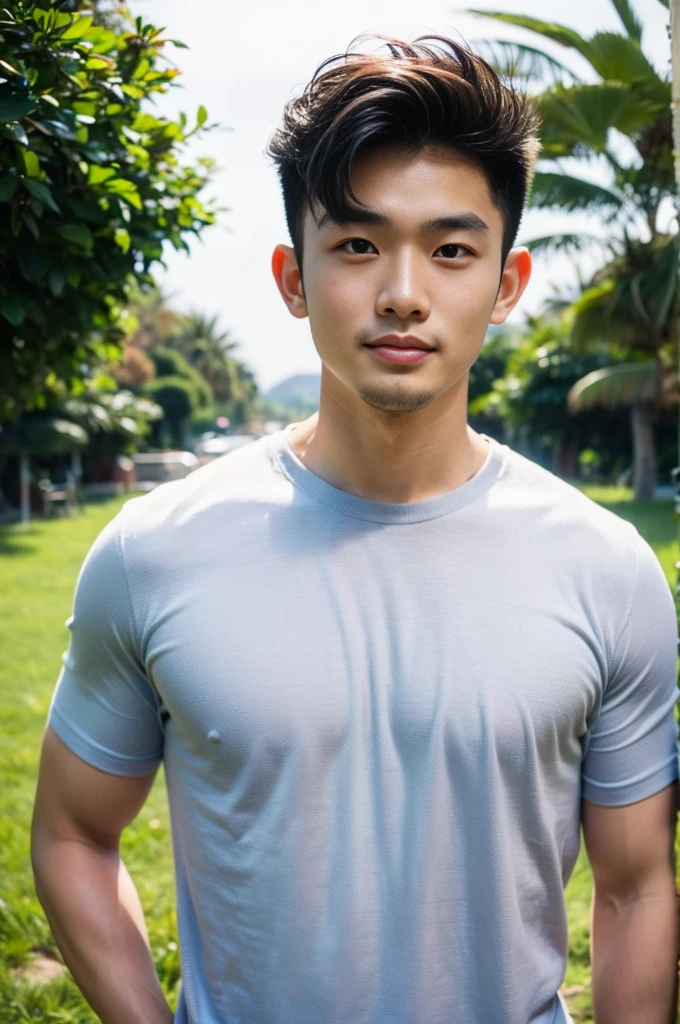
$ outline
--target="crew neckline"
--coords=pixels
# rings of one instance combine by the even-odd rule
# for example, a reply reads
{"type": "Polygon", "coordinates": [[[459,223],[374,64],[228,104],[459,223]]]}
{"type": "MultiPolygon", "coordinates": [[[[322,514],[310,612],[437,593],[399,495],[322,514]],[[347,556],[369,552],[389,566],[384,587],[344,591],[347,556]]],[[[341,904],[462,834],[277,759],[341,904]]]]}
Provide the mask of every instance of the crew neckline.
{"type": "Polygon", "coordinates": [[[361,497],[336,487],[323,479],[303,464],[292,448],[291,437],[293,429],[300,423],[293,423],[269,436],[270,448],[281,471],[295,487],[309,496],[343,514],[354,518],[388,524],[415,523],[437,518],[452,513],[471,503],[491,488],[504,470],[508,448],[485,434],[480,434],[489,442],[489,450],[483,464],[472,477],[454,489],[423,501],[403,503],[383,502],[361,497]]]}

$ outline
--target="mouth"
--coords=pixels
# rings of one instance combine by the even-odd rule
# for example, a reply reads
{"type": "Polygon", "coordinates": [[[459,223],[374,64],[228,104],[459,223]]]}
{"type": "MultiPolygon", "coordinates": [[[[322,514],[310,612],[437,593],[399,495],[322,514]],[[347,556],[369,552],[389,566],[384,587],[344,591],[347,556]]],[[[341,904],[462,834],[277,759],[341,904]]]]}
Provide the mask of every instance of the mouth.
{"type": "Polygon", "coordinates": [[[404,335],[390,334],[377,339],[364,345],[378,358],[402,365],[421,362],[434,351],[434,347],[414,335],[404,335]]]}

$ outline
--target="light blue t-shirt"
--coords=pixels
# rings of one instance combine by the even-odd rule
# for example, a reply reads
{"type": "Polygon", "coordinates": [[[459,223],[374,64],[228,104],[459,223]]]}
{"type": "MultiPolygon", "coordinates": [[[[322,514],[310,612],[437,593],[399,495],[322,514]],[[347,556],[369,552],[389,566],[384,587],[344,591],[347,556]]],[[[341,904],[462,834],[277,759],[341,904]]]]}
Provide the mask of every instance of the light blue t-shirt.
{"type": "Polygon", "coordinates": [[[78,579],[69,648],[50,712],[51,727],[76,755],[103,771],[135,777],[164,763],[171,811],[183,986],[176,1024],[560,1024],[567,1019],[557,993],[564,976],[568,939],[563,890],[578,855],[581,798],[609,806],[637,803],[678,778],[675,722],[677,631],[672,595],[654,553],[634,528],[540,467],[492,440],[483,467],[461,487],[427,501],[401,504],[370,501],[335,488],[307,469],[291,450],[288,429],[258,441],[125,505],[92,546],[78,579]]]}

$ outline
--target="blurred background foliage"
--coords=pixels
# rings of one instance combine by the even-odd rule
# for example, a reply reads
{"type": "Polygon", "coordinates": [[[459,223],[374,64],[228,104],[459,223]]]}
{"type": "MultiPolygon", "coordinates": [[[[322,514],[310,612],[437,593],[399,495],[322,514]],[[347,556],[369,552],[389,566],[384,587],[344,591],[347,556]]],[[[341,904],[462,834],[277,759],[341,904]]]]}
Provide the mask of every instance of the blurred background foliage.
{"type": "Polygon", "coordinates": [[[148,111],[154,95],[167,91],[179,73],[165,53],[172,44],[158,27],[133,18],[123,6],[110,7],[87,0],[75,4],[42,0],[19,0],[0,10],[0,375],[0,419],[13,419],[26,410],[45,407],[59,382],[78,392],[87,368],[117,356],[126,331],[127,305],[132,288],[151,284],[150,267],[162,260],[164,244],[188,250],[187,238],[214,222],[216,210],[199,198],[210,178],[212,162],[206,158],[183,163],[182,156],[190,137],[209,128],[204,106],[191,121],[183,114],[175,121],[148,111]]]}
{"type": "Polygon", "coordinates": [[[526,45],[501,38],[479,41],[479,49],[506,76],[519,83],[532,95],[542,117],[542,150],[532,188],[532,207],[591,215],[593,231],[572,231],[535,238],[527,244],[537,256],[559,252],[598,255],[599,266],[578,292],[551,305],[569,311],[566,340],[575,363],[587,353],[607,356],[597,375],[579,383],[571,394],[569,411],[626,409],[629,418],[633,484],[637,497],[651,497],[657,478],[657,435],[678,402],[676,344],[678,305],[678,240],[674,214],[675,193],[671,109],[671,68],[657,69],[642,49],[643,23],[632,2],[612,0],[622,31],[598,31],[587,37],[564,25],[520,14],[474,10],[478,16],[526,30],[534,38],[526,45]],[[554,56],[555,45],[565,51],[566,63],[554,56]]]}
{"type": "MultiPolygon", "coordinates": [[[[175,84],[179,71],[168,56],[183,47],[114,0],[19,0],[0,10],[0,481],[16,454],[71,450],[124,452],[167,447],[192,448],[196,436],[225,416],[231,431],[259,430],[267,419],[284,422],[310,414],[318,402],[318,381],[301,374],[261,395],[230,334],[205,310],[180,311],[154,286],[153,267],[162,263],[164,245],[182,249],[216,219],[218,208],[201,198],[212,177],[213,161],[187,159],[187,142],[210,128],[206,108],[174,120],[153,113],[152,99],[175,84]]],[[[528,240],[537,261],[562,252],[591,268],[572,292],[559,292],[522,326],[492,331],[470,375],[470,422],[568,478],[631,482],[638,498],[650,497],[674,467],[678,394],[675,328],[678,312],[678,242],[675,228],[670,67],[657,68],[644,52],[641,18],[628,0],[611,0],[621,31],[595,31],[588,37],[557,23],[508,12],[475,11],[486,23],[523,29],[527,43],[489,37],[473,43],[508,78],[531,94],[542,115],[542,151],[529,200],[532,207],[589,217],[593,230],[570,230],[528,240]]]]}

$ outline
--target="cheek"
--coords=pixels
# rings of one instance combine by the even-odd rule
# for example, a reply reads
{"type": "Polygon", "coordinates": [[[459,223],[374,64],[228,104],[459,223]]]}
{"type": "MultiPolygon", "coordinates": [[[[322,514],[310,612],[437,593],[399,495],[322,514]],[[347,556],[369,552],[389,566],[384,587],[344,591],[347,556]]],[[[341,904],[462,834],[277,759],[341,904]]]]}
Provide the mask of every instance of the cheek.
{"type": "Polygon", "coordinates": [[[498,291],[498,278],[494,276],[488,267],[480,263],[464,271],[451,273],[451,282],[440,290],[440,301],[451,311],[455,310],[458,320],[464,319],[469,322],[475,322],[481,319],[488,319],[495,304],[498,291]]]}
{"type": "Polygon", "coordinates": [[[350,277],[331,271],[325,273],[317,271],[312,277],[306,289],[307,307],[311,325],[328,326],[335,329],[340,325],[351,325],[355,317],[358,320],[365,316],[367,302],[372,304],[370,287],[367,280],[358,276],[350,277]]]}

